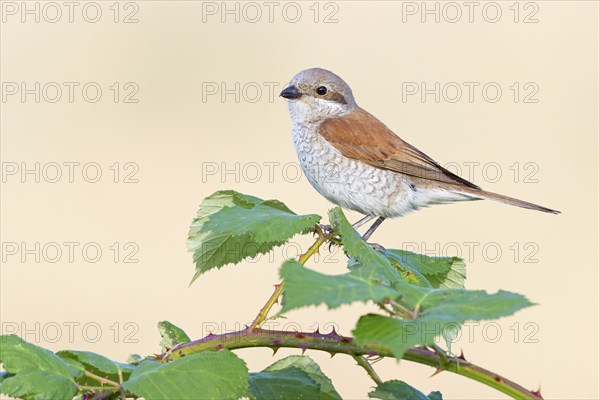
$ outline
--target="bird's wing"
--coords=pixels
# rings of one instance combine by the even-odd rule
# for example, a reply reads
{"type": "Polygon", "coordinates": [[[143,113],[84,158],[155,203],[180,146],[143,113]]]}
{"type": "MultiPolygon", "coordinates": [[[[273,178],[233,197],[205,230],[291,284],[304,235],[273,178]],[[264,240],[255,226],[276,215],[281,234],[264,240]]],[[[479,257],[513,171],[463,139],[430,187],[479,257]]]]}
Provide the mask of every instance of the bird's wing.
{"type": "Polygon", "coordinates": [[[372,166],[427,180],[466,186],[472,189],[480,189],[480,187],[454,174],[441,166],[430,157],[413,146],[401,139],[379,120],[360,108],[347,115],[327,120],[321,125],[319,133],[325,139],[346,157],[360,161],[372,166]]]}

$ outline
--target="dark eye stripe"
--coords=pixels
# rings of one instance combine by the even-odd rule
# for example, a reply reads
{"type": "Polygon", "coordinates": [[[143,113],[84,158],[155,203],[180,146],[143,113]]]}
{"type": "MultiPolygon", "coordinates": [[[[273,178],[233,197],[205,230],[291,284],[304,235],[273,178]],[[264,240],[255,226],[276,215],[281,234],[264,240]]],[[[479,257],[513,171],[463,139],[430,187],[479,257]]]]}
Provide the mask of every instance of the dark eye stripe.
{"type": "Polygon", "coordinates": [[[323,97],[324,99],[336,102],[342,104],[347,104],[347,103],[344,97],[339,93],[330,91],[324,96],[323,97]]]}

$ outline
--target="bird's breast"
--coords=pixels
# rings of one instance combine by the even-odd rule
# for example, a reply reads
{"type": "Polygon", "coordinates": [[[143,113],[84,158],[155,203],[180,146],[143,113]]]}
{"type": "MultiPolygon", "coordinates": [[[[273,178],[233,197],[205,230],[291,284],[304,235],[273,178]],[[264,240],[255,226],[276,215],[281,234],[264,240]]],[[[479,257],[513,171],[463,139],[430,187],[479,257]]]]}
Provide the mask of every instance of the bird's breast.
{"type": "Polygon", "coordinates": [[[319,124],[302,124],[293,124],[292,134],[300,165],[305,175],[313,187],[326,198],[337,205],[366,214],[372,214],[391,217],[402,215],[411,210],[411,206],[409,201],[410,183],[405,176],[373,167],[356,160],[345,157],[333,146],[319,134],[319,124]]]}

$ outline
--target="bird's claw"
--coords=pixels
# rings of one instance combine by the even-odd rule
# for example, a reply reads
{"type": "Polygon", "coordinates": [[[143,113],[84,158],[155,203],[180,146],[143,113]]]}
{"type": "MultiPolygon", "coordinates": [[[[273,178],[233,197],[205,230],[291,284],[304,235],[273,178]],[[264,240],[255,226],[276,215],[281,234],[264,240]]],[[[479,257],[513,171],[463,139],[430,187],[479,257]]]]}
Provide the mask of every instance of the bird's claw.
{"type": "Polygon", "coordinates": [[[340,246],[341,244],[341,238],[337,236],[332,238],[331,238],[329,242],[328,249],[331,252],[332,247],[335,246],[340,246]]]}
{"type": "Polygon", "coordinates": [[[336,244],[334,243],[336,242],[330,241],[328,247],[329,252],[331,252],[332,247],[336,244]]]}

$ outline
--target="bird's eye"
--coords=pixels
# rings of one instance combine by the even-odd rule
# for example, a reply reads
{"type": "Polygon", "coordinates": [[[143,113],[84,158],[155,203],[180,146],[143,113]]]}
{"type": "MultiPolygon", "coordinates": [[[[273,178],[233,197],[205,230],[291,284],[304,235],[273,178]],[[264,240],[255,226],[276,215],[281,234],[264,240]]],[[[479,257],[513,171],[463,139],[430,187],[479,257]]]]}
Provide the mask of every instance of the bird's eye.
{"type": "Polygon", "coordinates": [[[323,86],[321,86],[317,88],[317,93],[322,96],[323,94],[324,96],[327,92],[327,88],[323,86]]]}

